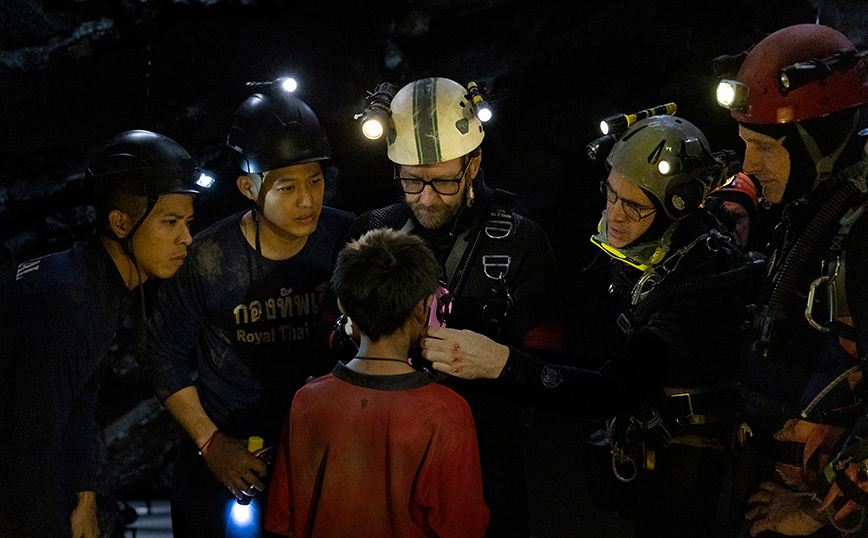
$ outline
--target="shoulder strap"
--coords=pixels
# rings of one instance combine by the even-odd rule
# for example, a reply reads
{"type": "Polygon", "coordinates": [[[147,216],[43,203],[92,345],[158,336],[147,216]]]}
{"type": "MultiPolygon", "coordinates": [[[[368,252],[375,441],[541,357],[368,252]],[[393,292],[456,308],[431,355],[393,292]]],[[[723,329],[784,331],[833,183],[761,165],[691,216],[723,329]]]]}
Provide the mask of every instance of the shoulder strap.
{"type": "Polygon", "coordinates": [[[522,218],[513,212],[515,194],[501,189],[496,189],[488,214],[484,218],[479,218],[463,233],[458,237],[448,258],[446,265],[449,287],[455,294],[462,287],[477,249],[482,251],[482,262],[485,275],[494,280],[504,280],[508,273],[511,260],[509,253],[509,245],[522,218]]]}

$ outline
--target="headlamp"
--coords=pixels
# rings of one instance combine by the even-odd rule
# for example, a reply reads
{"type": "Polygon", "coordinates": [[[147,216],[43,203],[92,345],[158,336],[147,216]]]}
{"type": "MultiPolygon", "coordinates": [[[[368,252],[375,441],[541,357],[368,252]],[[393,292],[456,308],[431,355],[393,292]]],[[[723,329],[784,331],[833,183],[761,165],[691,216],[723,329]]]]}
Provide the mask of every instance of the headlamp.
{"type": "Polygon", "coordinates": [[[854,50],[838,51],[829,57],[821,59],[814,59],[810,61],[798,63],[784,67],[779,72],[779,90],[784,97],[789,92],[804,86],[811,82],[828,77],[835,71],[845,71],[851,69],[859,60],[868,55],[868,51],[858,52],[854,50]]]}
{"type": "Polygon", "coordinates": [[[598,159],[605,158],[611,150],[618,138],[610,134],[596,139],[585,146],[588,159],[592,161],[597,161],[598,159]]]}
{"type": "Polygon", "coordinates": [[[678,174],[682,169],[682,165],[680,159],[672,158],[668,160],[663,160],[659,161],[657,167],[659,172],[663,175],[678,174]]]}
{"type": "Polygon", "coordinates": [[[257,81],[247,82],[245,85],[256,91],[260,91],[264,89],[278,88],[283,91],[292,92],[296,91],[298,87],[298,82],[293,77],[280,77],[272,81],[257,81]]]}
{"type": "Polygon", "coordinates": [[[214,178],[209,175],[205,173],[202,173],[196,182],[197,185],[204,188],[210,188],[215,182],[214,178]]]}
{"type": "Polygon", "coordinates": [[[720,106],[725,108],[737,110],[745,108],[749,91],[748,86],[737,81],[724,79],[720,81],[717,90],[717,100],[720,106]]]}
{"type": "Polygon", "coordinates": [[[379,139],[382,135],[384,131],[383,124],[387,121],[381,111],[375,111],[363,120],[362,127],[363,134],[370,139],[379,139]]]}
{"type": "Polygon", "coordinates": [[[586,145],[585,149],[589,160],[594,161],[605,159],[620,136],[628,127],[640,120],[649,117],[662,114],[671,115],[675,114],[677,108],[676,104],[671,102],[631,114],[619,114],[613,115],[600,122],[600,129],[604,136],[597,139],[586,145]]]}
{"type": "Polygon", "coordinates": [[[362,132],[368,138],[373,140],[380,139],[391,122],[391,113],[390,106],[396,92],[395,86],[388,82],[384,82],[377,86],[373,93],[369,92],[366,101],[366,106],[363,113],[355,115],[355,119],[360,119],[362,124],[362,132]]]}
{"type": "Polygon", "coordinates": [[[290,77],[282,77],[277,79],[277,81],[280,85],[282,89],[288,92],[294,92],[298,87],[298,83],[294,78],[290,77]]]}
{"type": "Polygon", "coordinates": [[[601,132],[605,135],[614,135],[622,133],[630,126],[638,121],[652,116],[665,114],[668,115],[674,115],[677,109],[676,103],[669,103],[658,106],[631,114],[617,114],[609,117],[600,122],[600,126],[601,132]]]}
{"type": "Polygon", "coordinates": [[[484,99],[476,82],[471,82],[467,84],[468,93],[467,98],[470,99],[474,106],[475,112],[480,121],[485,122],[489,121],[492,117],[492,112],[490,106],[484,99]]]}

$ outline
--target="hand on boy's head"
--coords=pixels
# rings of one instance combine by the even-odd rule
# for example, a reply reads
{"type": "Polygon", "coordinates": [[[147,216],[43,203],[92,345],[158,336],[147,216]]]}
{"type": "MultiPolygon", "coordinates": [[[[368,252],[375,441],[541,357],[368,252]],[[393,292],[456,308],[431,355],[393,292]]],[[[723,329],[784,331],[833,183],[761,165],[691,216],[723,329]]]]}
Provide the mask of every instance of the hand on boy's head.
{"type": "Polygon", "coordinates": [[[467,330],[461,330],[432,326],[427,326],[421,340],[422,356],[431,362],[435,370],[464,379],[496,379],[503,369],[509,356],[509,348],[492,340],[486,336],[467,330]]]}
{"type": "Polygon", "coordinates": [[[242,500],[245,496],[251,497],[264,490],[265,486],[261,479],[266,474],[267,468],[265,463],[247,450],[247,444],[246,440],[231,437],[218,432],[211,444],[202,453],[206,463],[211,471],[230,491],[237,499],[242,500]]]}

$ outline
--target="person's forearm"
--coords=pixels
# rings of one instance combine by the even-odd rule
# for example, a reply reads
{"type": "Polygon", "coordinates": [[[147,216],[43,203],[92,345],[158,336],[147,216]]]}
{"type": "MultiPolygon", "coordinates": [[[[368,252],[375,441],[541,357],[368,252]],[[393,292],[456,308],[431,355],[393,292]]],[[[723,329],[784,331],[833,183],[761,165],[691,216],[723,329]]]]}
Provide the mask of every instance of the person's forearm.
{"type": "Polygon", "coordinates": [[[237,499],[253,496],[264,489],[264,484],[261,479],[267,472],[266,464],[247,451],[247,441],[222,434],[203,408],[196,389],[190,386],[176,392],[164,401],[164,405],[196,444],[208,467],[215,477],[222,482],[237,499]]]}
{"type": "Polygon", "coordinates": [[[520,350],[510,348],[509,358],[499,377],[501,382],[512,387],[515,393],[538,405],[568,407],[588,418],[605,418],[627,409],[647,394],[648,387],[654,382],[651,376],[643,376],[632,361],[615,353],[601,368],[593,370],[548,363],[520,350]]]}
{"type": "Polygon", "coordinates": [[[189,386],[174,393],[163,402],[165,407],[196,444],[200,448],[212,437],[218,428],[204,410],[195,387],[189,386]]]}

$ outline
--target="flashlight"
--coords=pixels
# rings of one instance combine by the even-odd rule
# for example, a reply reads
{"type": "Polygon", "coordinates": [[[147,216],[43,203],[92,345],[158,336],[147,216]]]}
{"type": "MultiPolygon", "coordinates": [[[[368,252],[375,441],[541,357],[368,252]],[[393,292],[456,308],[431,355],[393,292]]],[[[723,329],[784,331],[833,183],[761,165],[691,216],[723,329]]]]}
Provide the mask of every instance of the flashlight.
{"type": "Polygon", "coordinates": [[[366,99],[366,107],[362,113],[355,115],[354,119],[361,119],[363,134],[368,138],[373,140],[380,139],[391,122],[391,113],[390,106],[396,92],[395,86],[388,82],[384,82],[377,86],[373,93],[368,92],[368,96],[366,99]]]}
{"type": "MultiPolygon", "coordinates": [[[[252,436],[248,438],[248,444],[247,448],[249,452],[254,454],[262,449],[264,442],[263,438],[256,436],[252,436]]],[[[237,500],[238,505],[248,505],[251,501],[253,497],[252,496],[242,495],[242,499],[237,500]]]]}
{"type": "Polygon", "coordinates": [[[474,107],[477,117],[483,122],[489,121],[492,117],[492,112],[490,106],[484,99],[476,82],[471,81],[467,86],[468,91],[467,98],[470,99],[474,107]]]}
{"type": "Polygon", "coordinates": [[[782,95],[786,96],[789,92],[804,86],[808,83],[828,77],[835,71],[845,71],[850,69],[868,53],[868,51],[858,52],[851,50],[837,52],[827,58],[819,59],[813,59],[807,62],[796,63],[782,68],[779,72],[779,89],[782,95]]]}
{"type": "Polygon", "coordinates": [[[298,82],[293,77],[280,77],[272,81],[257,81],[247,82],[245,85],[256,91],[258,91],[274,87],[280,88],[282,90],[290,93],[296,91],[298,87],[298,82]]]}
{"type": "Polygon", "coordinates": [[[624,131],[630,126],[638,121],[652,116],[664,114],[669,115],[674,115],[677,109],[676,103],[671,102],[666,104],[658,106],[631,114],[617,114],[604,119],[600,124],[600,129],[603,135],[613,135],[618,134],[624,131]]]}
{"type": "Polygon", "coordinates": [[[590,161],[596,161],[601,158],[605,158],[613,147],[617,139],[614,135],[607,135],[596,139],[585,146],[586,153],[590,161]]]}

